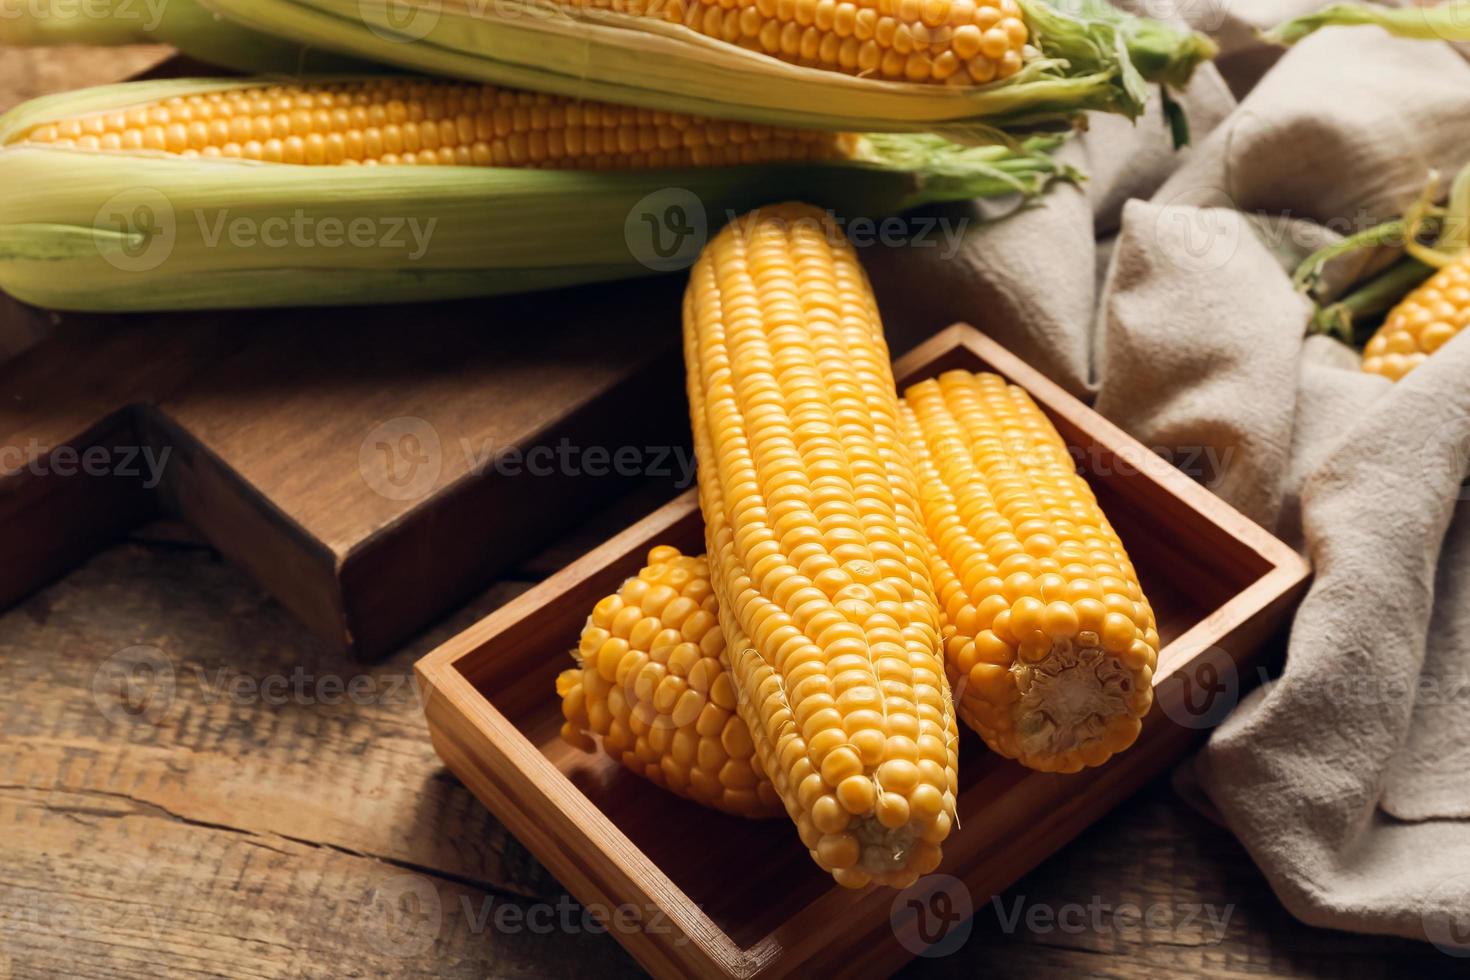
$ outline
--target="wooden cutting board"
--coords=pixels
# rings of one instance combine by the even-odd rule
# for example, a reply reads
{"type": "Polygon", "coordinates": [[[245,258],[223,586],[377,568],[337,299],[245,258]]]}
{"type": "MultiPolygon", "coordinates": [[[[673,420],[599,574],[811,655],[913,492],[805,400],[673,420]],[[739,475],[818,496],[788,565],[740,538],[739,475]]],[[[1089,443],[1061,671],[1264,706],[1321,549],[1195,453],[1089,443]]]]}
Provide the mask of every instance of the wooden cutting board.
{"type": "Polygon", "coordinates": [[[49,316],[8,301],[0,309],[0,333],[13,350],[26,338],[42,338],[0,367],[0,532],[8,557],[0,566],[0,604],[10,604],[136,525],[164,514],[183,518],[225,555],[242,565],[326,642],[365,658],[382,654],[525,555],[546,544],[596,506],[646,478],[677,485],[688,438],[678,351],[680,281],[663,280],[485,301],[377,308],[132,316],[49,316]]]}

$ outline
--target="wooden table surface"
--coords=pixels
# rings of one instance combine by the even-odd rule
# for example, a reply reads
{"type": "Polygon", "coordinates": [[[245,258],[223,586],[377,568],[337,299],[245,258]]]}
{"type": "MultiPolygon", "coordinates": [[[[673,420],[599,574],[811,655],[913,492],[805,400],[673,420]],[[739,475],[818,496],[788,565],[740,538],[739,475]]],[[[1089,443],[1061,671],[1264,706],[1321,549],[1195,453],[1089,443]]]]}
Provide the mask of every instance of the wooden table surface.
{"type": "MultiPolygon", "coordinates": [[[[658,503],[653,491],[612,503],[604,513],[377,667],[365,668],[326,651],[272,600],[179,527],[155,524],[0,616],[0,927],[0,980],[59,977],[621,977],[641,972],[610,937],[586,929],[555,881],[437,761],[427,737],[410,670],[416,657],[658,503]],[[115,664],[141,662],[153,668],[121,686],[115,664]]],[[[916,960],[905,974],[917,977],[1464,976],[1464,965],[1424,944],[1308,928],[1289,917],[1234,837],[1184,805],[1161,778],[996,900],[979,904],[967,942],[946,957],[916,960]]],[[[0,52],[0,109],[42,91],[122,77],[167,53],[143,49],[117,53],[0,52]]]]}

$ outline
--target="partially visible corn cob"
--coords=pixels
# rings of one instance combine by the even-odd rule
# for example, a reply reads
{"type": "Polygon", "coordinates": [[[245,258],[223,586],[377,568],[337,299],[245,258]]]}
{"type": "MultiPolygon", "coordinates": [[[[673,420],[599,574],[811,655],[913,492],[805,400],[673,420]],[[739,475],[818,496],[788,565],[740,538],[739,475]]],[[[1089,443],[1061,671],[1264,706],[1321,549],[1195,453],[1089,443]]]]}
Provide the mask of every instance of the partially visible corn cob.
{"type": "Polygon", "coordinates": [[[1405,375],[1470,324],[1470,252],[1465,252],[1430,278],[1401,301],[1365,346],[1362,370],[1397,380],[1405,375]]]}
{"type": "Polygon", "coordinates": [[[409,301],[517,292],[652,274],[692,263],[709,226],[779,194],[797,193],[851,217],[880,217],[931,201],[1034,194],[1054,175],[1071,175],[1046,154],[1058,140],[1036,139],[1021,147],[956,145],[934,136],[795,131],[469,85],[380,77],[284,85],[252,80],[173,80],[122,84],[37,99],[0,118],[0,286],[22,300],[55,308],[104,311],[409,301]],[[288,231],[267,248],[262,231],[284,224],[288,231]]]}
{"type": "Polygon", "coordinates": [[[681,555],[676,548],[661,546],[650,551],[646,568],[594,607],[576,650],[580,666],[560,674],[557,691],[563,699],[563,738],[571,744],[591,751],[591,733],[600,737],[604,751],[628,768],[686,798],[738,816],[764,817],[782,814],[782,804],[755,757],[748,726],[736,713],[736,692],[724,660],[725,638],[718,622],[718,602],[710,582],[706,558],[681,555]]]}
{"type": "Polygon", "coordinates": [[[796,64],[900,81],[980,84],[1010,77],[1020,71],[1029,35],[1022,10],[1013,0],[737,0],[568,0],[567,6],[612,10],[628,14],[658,17],[714,38],[796,64]]]}
{"type": "Polygon", "coordinates": [[[968,137],[1076,125],[1090,109],[1138,116],[1148,99],[1145,79],[1182,86],[1215,46],[1202,36],[1118,11],[1100,0],[930,0],[614,0],[499,0],[492,4],[442,4],[437,0],[208,0],[208,8],[227,19],[260,31],[418,71],[659,109],[771,124],[855,131],[935,132],[950,127],[968,137]]]}
{"type": "Polygon", "coordinates": [[[945,662],[962,717],[995,751],[1035,769],[1070,772],[1100,763],[1133,743],[1150,705],[1159,640],[1151,610],[1124,549],[1071,460],[1064,442],[1026,393],[995,375],[952,371],[908,388],[902,410],[907,440],[915,456],[925,523],[934,546],[931,558],[934,583],[944,612],[945,662]]]}
{"type": "Polygon", "coordinates": [[[191,158],[227,158],[302,165],[441,165],[584,169],[646,169],[852,158],[858,150],[856,137],[808,130],[786,130],[608,105],[487,86],[386,77],[333,83],[256,86],[185,94],[118,109],[87,113],[38,124],[8,141],[10,145],[105,151],[151,151],[191,158]]]}
{"type": "Polygon", "coordinates": [[[686,366],[707,544],[741,716],[749,725],[759,758],[816,862],[845,886],[860,887],[871,882],[902,887],[934,868],[954,821],[957,741],[912,466],[900,439],[897,398],[875,301],[851,246],[823,212],[804,205],[781,205],[736,219],[711,242],[691,272],[684,310],[686,366]]]}

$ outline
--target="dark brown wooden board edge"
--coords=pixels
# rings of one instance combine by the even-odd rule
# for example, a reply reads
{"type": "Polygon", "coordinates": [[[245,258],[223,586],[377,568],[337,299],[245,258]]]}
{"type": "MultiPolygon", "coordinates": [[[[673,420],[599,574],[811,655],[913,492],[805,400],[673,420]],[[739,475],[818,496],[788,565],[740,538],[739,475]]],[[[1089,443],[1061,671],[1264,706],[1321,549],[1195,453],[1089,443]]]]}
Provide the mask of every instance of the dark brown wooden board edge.
{"type": "MultiPolygon", "coordinates": [[[[492,579],[592,512],[598,504],[634,486],[637,478],[612,476],[589,478],[562,475],[555,479],[482,473],[462,476],[443,490],[432,505],[416,509],[357,543],[337,568],[346,625],[356,642],[354,650],[361,659],[383,655],[424,625],[485,586],[492,579]],[[503,525],[494,535],[460,533],[425,548],[425,531],[435,527],[473,528],[487,520],[486,515],[503,525]],[[555,519],[535,527],[499,515],[526,514],[534,509],[555,511],[555,519]],[[413,583],[406,591],[401,584],[405,577],[413,583]],[[400,570],[396,576],[386,575],[385,568],[400,570]]],[[[638,437],[656,445],[688,443],[686,415],[681,386],[652,384],[652,379],[681,370],[677,345],[653,353],[629,375],[595,394],[566,415],[523,437],[517,446],[524,450],[565,438],[579,445],[613,445],[625,419],[635,415],[647,424],[638,437]]]]}
{"type": "Polygon", "coordinates": [[[140,448],[144,443],[137,412],[125,409],[108,415],[72,439],[48,448],[44,459],[22,461],[16,471],[0,477],[0,513],[12,531],[5,543],[5,559],[0,565],[0,608],[8,607],[70,571],[101,548],[117,540],[133,528],[157,516],[159,504],[154,492],[145,486],[140,468],[135,477],[116,473],[103,477],[58,473],[52,464],[59,449],[81,455],[97,446],[112,455],[117,447],[140,448]],[[62,508],[56,501],[65,499],[76,501],[62,508]],[[39,467],[37,472],[19,472],[28,466],[39,467]],[[63,509],[69,519],[57,519],[63,509]]]}

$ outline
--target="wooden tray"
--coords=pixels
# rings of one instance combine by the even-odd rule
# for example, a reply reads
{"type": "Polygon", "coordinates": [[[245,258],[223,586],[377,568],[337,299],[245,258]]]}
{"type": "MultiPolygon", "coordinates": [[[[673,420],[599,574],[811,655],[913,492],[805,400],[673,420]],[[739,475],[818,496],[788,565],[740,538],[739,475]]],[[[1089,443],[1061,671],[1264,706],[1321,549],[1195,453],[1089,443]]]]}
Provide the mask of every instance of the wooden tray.
{"type": "Polygon", "coordinates": [[[702,549],[702,524],[695,492],[687,493],[445,644],[417,664],[433,741],[442,759],[584,904],[600,914],[625,907],[608,929],[651,973],[661,977],[782,977],[793,975],[885,976],[924,946],[916,917],[936,886],[950,891],[949,915],[966,901],[978,908],[1175,760],[1235,702],[1246,667],[1267,649],[1306,585],[1310,569],[1296,553],[973,328],[957,324],[912,352],[895,366],[901,385],[953,368],[994,370],[1027,389],[1063,435],[1129,550],[1157,616],[1163,647],[1155,679],[1156,703],[1137,745],[1101,768],[1070,777],[1032,772],[989,753],[972,733],[962,735],[959,827],[946,843],[939,871],[905,894],[873,887],[856,893],[838,887],[812,863],[787,821],[746,822],[704,810],[647,783],[607,758],[573,750],[557,738],[561,719],[554,685],[592,605],[640,568],[650,546],[668,543],[694,553],[702,549]]]}

